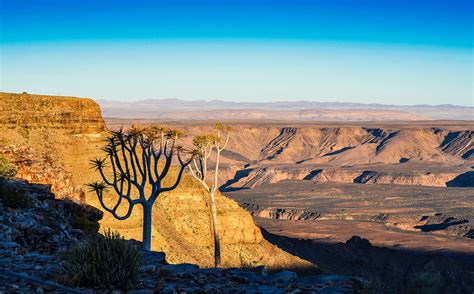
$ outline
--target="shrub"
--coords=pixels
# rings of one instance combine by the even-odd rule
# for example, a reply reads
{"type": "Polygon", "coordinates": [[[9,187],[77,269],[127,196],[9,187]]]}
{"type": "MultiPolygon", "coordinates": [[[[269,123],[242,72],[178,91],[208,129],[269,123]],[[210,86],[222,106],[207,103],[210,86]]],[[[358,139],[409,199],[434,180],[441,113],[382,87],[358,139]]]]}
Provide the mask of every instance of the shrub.
{"type": "Polygon", "coordinates": [[[15,176],[17,172],[17,167],[11,163],[2,155],[0,155],[0,178],[9,178],[15,176]]]}
{"type": "Polygon", "coordinates": [[[445,281],[444,277],[438,272],[421,272],[414,275],[409,281],[409,286],[414,292],[419,293],[440,293],[442,288],[445,281]]]}
{"type": "Polygon", "coordinates": [[[89,220],[87,216],[84,212],[82,212],[75,216],[74,221],[74,227],[83,231],[87,233],[97,233],[99,230],[100,226],[98,222],[89,220]]]}
{"type": "Polygon", "coordinates": [[[28,189],[23,186],[19,185],[18,186],[19,182],[14,180],[7,180],[4,178],[0,177],[0,201],[2,201],[5,206],[11,208],[15,209],[20,208],[31,208],[34,204],[34,200],[28,191],[28,189]]]}
{"type": "Polygon", "coordinates": [[[104,236],[98,234],[90,238],[83,244],[72,247],[65,255],[65,261],[64,265],[65,271],[73,285],[96,288],[114,288],[127,289],[133,286],[134,281],[138,274],[141,266],[141,252],[139,247],[127,241],[117,233],[109,230],[104,232],[104,236]]]}

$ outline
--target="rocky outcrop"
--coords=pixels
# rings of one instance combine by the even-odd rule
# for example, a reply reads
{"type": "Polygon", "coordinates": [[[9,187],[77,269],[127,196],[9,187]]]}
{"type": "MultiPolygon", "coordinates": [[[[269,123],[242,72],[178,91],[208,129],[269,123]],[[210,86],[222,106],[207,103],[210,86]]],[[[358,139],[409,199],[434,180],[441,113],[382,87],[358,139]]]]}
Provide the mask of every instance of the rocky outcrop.
{"type": "Polygon", "coordinates": [[[65,171],[64,166],[54,161],[51,154],[34,155],[35,153],[30,147],[8,147],[0,144],[0,153],[10,160],[14,165],[18,167],[17,177],[33,183],[50,185],[56,196],[62,198],[71,197],[75,193],[71,174],[65,171]]]}
{"type": "Polygon", "coordinates": [[[79,199],[84,197],[84,188],[80,185],[92,180],[87,162],[98,154],[103,139],[106,131],[106,127],[101,115],[99,106],[91,99],[55,96],[4,93],[0,93],[0,152],[19,167],[18,177],[34,182],[51,185],[54,193],[59,197],[67,197],[79,199]]]}
{"type": "Polygon", "coordinates": [[[421,217],[419,223],[413,228],[419,230],[423,232],[436,232],[443,231],[447,234],[453,237],[463,237],[471,239],[474,239],[474,228],[468,219],[460,217],[448,216],[442,213],[437,213],[433,215],[425,215],[421,217]]]}
{"type": "Polygon", "coordinates": [[[0,180],[0,292],[17,293],[29,293],[37,291],[42,291],[60,290],[64,292],[72,293],[69,289],[56,283],[53,279],[62,274],[61,257],[60,252],[69,246],[83,239],[88,232],[96,233],[99,227],[98,221],[102,218],[102,212],[90,206],[69,200],[57,200],[54,196],[49,185],[30,184],[26,182],[15,180],[0,180]]]}
{"type": "Polygon", "coordinates": [[[295,137],[297,129],[295,128],[282,128],[279,135],[269,142],[267,146],[260,151],[259,159],[260,161],[265,160],[270,160],[274,158],[280,154],[284,150],[288,147],[291,142],[295,137]]]}
{"type": "Polygon", "coordinates": [[[469,159],[474,153],[474,146],[473,137],[474,131],[458,131],[456,132],[450,132],[445,136],[443,141],[440,146],[443,152],[450,154],[454,156],[460,156],[464,159],[469,159]]]}
{"type": "Polygon", "coordinates": [[[308,178],[312,170],[303,168],[301,169],[278,168],[263,166],[257,166],[255,167],[249,167],[242,171],[237,171],[234,176],[234,178],[225,183],[221,187],[221,191],[241,189],[250,189],[262,185],[275,183],[286,180],[302,180],[308,178]]]}
{"type": "Polygon", "coordinates": [[[386,172],[374,171],[369,170],[363,172],[352,180],[356,183],[369,184],[386,184],[409,185],[435,186],[436,187],[446,187],[448,182],[457,176],[457,173],[438,173],[425,172],[421,173],[413,172],[386,172]]]}
{"type": "Polygon", "coordinates": [[[451,180],[445,183],[449,187],[474,187],[474,171],[468,171],[466,172],[458,175],[451,180]]]}
{"type": "Polygon", "coordinates": [[[244,209],[248,211],[252,216],[266,218],[274,219],[293,220],[316,220],[320,218],[321,214],[317,212],[294,209],[288,208],[290,209],[280,208],[262,208],[258,205],[244,202],[241,205],[244,209]]]}
{"type": "Polygon", "coordinates": [[[24,181],[0,179],[0,203],[2,211],[2,232],[0,239],[4,242],[10,242],[11,247],[21,251],[32,251],[49,254],[63,248],[69,244],[75,242],[88,231],[96,232],[99,228],[98,220],[102,219],[103,213],[94,207],[67,199],[56,199],[49,185],[33,184],[24,181]]]}
{"type": "Polygon", "coordinates": [[[157,265],[155,274],[160,284],[154,290],[160,293],[275,293],[315,293],[319,292],[334,293],[352,293],[367,288],[368,283],[363,279],[354,277],[330,275],[306,276],[298,276],[297,273],[290,271],[283,271],[275,273],[268,273],[261,268],[247,269],[200,269],[196,266],[188,264],[181,265],[157,265]]]}

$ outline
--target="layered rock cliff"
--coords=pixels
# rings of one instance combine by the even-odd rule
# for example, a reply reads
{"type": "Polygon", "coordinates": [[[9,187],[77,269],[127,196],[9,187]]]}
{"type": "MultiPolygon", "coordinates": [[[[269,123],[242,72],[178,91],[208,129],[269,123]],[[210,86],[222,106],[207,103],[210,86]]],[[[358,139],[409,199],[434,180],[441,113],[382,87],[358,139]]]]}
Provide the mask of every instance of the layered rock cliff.
{"type": "Polygon", "coordinates": [[[66,134],[81,135],[97,135],[105,130],[105,125],[98,105],[92,99],[71,97],[4,93],[0,93],[0,124],[3,128],[12,129],[22,129],[26,132],[33,131],[39,129],[56,129],[64,131],[66,134]]]}
{"type": "MultiPolygon", "coordinates": [[[[106,130],[98,105],[90,99],[22,94],[0,93],[0,151],[19,166],[19,176],[38,183],[51,184],[54,192],[61,197],[73,197],[99,207],[96,197],[85,189],[84,184],[96,179],[98,175],[89,166],[89,161],[101,153],[106,130]]],[[[208,203],[204,193],[189,177],[185,177],[180,188],[161,197],[155,205],[153,227],[153,249],[166,252],[169,262],[177,263],[188,262],[204,266],[211,266],[213,261],[213,253],[208,203]]],[[[217,196],[218,205],[219,225],[221,232],[223,265],[231,267],[265,265],[271,268],[287,268],[312,267],[310,263],[288,254],[265,240],[249,214],[233,201],[221,195],[217,196]]],[[[105,213],[101,225],[120,231],[127,238],[141,239],[141,211],[137,208],[130,219],[122,222],[105,213]]]]}
{"type": "Polygon", "coordinates": [[[242,170],[237,170],[233,177],[220,187],[224,191],[255,188],[261,185],[277,183],[281,181],[290,180],[306,180],[316,182],[351,183],[368,184],[391,184],[413,186],[425,186],[444,187],[448,186],[467,187],[473,187],[471,167],[467,165],[453,166],[435,166],[431,165],[423,166],[408,166],[400,164],[396,164],[391,166],[378,166],[338,167],[324,166],[320,168],[312,169],[307,166],[294,167],[265,165],[259,165],[247,167],[242,170]],[[465,177],[465,181],[461,181],[460,177],[465,177]]]}
{"type": "MultiPolygon", "coordinates": [[[[320,182],[340,182],[368,184],[389,184],[435,186],[447,186],[452,185],[471,186],[470,174],[466,175],[467,180],[459,181],[458,177],[472,170],[474,146],[474,131],[470,123],[447,124],[433,122],[429,125],[419,125],[369,124],[365,125],[343,124],[304,124],[282,127],[270,124],[233,124],[233,132],[226,150],[222,153],[224,166],[221,188],[227,190],[252,188],[264,184],[270,184],[285,180],[310,180],[320,182]]],[[[212,132],[212,126],[208,123],[198,127],[186,125],[184,127],[189,133],[212,132]]]]}
{"type": "MultiPolygon", "coordinates": [[[[460,164],[469,160],[474,149],[474,130],[471,125],[460,123],[460,127],[445,126],[441,127],[434,127],[434,122],[431,126],[416,125],[412,126],[382,125],[367,126],[359,125],[300,125],[288,127],[251,125],[243,124],[233,126],[234,131],[229,142],[226,162],[232,163],[295,164],[301,165],[314,164],[320,165],[327,164],[341,166],[367,164],[426,163],[451,164],[460,164]]],[[[192,133],[212,130],[212,126],[204,126],[194,127],[188,126],[187,131],[192,133]]]]}

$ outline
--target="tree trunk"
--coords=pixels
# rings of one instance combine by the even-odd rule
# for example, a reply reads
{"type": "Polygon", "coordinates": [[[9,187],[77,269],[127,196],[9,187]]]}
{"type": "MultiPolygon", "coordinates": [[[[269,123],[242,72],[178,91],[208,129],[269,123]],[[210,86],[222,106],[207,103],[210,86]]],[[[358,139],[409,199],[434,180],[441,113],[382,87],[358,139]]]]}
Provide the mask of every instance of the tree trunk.
{"type": "Polygon", "coordinates": [[[147,204],[149,203],[145,203],[144,205],[143,203],[143,228],[142,249],[150,252],[151,248],[151,240],[152,220],[152,207],[154,206],[147,204]]]}
{"type": "Polygon", "coordinates": [[[218,229],[217,216],[217,212],[215,200],[215,194],[213,191],[211,194],[210,192],[211,204],[210,202],[211,208],[212,224],[213,228],[214,238],[214,251],[215,263],[215,267],[220,267],[221,263],[220,244],[220,239],[218,229]]]}

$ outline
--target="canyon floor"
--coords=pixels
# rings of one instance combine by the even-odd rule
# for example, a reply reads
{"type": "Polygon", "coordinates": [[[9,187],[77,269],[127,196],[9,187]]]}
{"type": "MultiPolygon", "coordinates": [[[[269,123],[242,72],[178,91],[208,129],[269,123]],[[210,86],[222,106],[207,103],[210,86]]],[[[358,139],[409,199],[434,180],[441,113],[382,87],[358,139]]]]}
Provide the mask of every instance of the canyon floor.
{"type": "MultiPolygon", "coordinates": [[[[474,197],[473,188],[434,187],[379,184],[341,183],[319,183],[306,180],[294,180],[264,185],[251,189],[244,189],[225,193],[236,200],[253,215],[256,222],[264,231],[267,239],[287,251],[340,274],[361,275],[368,279],[375,278],[392,288],[402,287],[410,283],[405,279],[424,271],[442,273],[452,268],[454,272],[467,273],[474,271],[474,246],[472,221],[474,217],[474,197]],[[369,241],[370,245],[363,242],[350,242],[353,236],[358,236],[369,241]]],[[[474,288],[474,279],[467,277],[465,281],[474,288]]],[[[454,281],[445,284],[453,285],[454,281]]]]}
{"type": "Polygon", "coordinates": [[[291,237],[318,239],[332,239],[336,241],[346,240],[352,235],[356,234],[369,239],[380,246],[399,246],[413,248],[454,248],[458,250],[474,253],[473,229],[471,222],[474,218],[474,197],[472,188],[433,187],[379,184],[319,183],[305,180],[297,181],[292,180],[260,186],[256,188],[227,192],[225,194],[236,200],[255,217],[271,219],[276,222],[261,222],[263,226],[274,232],[279,227],[291,237]]]}

